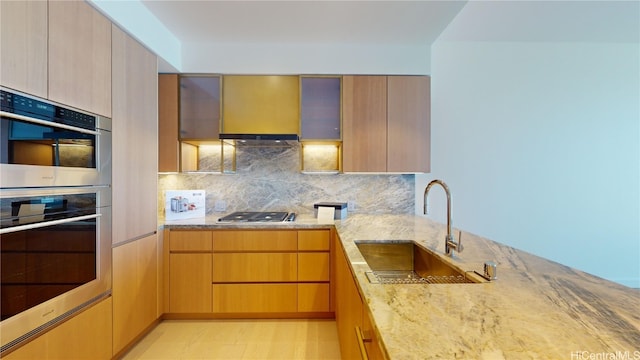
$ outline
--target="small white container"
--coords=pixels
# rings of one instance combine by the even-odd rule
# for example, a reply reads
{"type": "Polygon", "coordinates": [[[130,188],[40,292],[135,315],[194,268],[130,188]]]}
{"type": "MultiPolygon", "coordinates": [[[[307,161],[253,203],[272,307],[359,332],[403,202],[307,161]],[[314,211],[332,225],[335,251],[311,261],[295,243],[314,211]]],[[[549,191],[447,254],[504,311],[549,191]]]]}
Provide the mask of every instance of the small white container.
{"type": "Polygon", "coordinates": [[[347,216],[347,203],[333,202],[322,202],[314,204],[315,215],[316,219],[318,215],[318,207],[332,207],[335,209],[334,216],[334,220],[338,220],[345,219],[347,216]]]}

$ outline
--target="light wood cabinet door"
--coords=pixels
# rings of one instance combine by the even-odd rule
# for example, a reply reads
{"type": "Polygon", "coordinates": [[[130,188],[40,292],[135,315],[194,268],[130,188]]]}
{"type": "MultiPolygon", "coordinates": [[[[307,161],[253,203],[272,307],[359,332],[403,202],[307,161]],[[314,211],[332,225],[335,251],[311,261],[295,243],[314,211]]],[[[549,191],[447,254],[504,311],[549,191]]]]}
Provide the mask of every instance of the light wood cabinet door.
{"type": "Polygon", "coordinates": [[[239,133],[264,134],[299,134],[299,77],[286,75],[230,75],[223,77],[223,102],[222,133],[231,134],[239,133]]]}
{"type": "Polygon", "coordinates": [[[180,169],[179,156],[180,152],[179,143],[179,106],[178,102],[179,96],[179,78],[178,74],[159,74],[158,79],[158,172],[178,172],[180,169]]]}
{"type": "Polygon", "coordinates": [[[158,315],[157,311],[159,282],[158,276],[157,236],[153,235],[113,248],[113,286],[112,290],[113,302],[113,353],[116,354],[123,349],[156,320],[158,315]]]}
{"type": "Polygon", "coordinates": [[[211,282],[212,256],[208,253],[197,254],[179,253],[169,254],[169,312],[174,313],[208,313],[212,311],[212,291],[211,282]]]}
{"type": "Polygon", "coordinates": [[[430,172],[430,76],[388,76],[388,110],[387,120],[388,124],[387,163],[387,172],[430,172]]]}
{"type": "Polygon", "coordinates": [[[112,358],[112,298],[109,297],[57,326],[41,336],[3,357],[7,360],[30,359],[48,360],[59,359],[102,359],[106,360],[112,358]]]}
{"type": "Polygon", "coordinates": [[[114,144],[112,152],[113,224],[113,242],[117,243],[153,233],[157,230],[157,103],[157,57],[114,25],[113,27],[113,86],[114,87],[112,133],[114,144]]]}
{"type": "Polygon", "coordinates": [[[214,233],[213,251],[293,251],[297,250],[297,231],[259,230],[231,230],[229,231],[219,231],[214,233]]]}
{"type": "Polygon", "coordinates": [[[48,38],[47,13],[47,1],[0,1],[0,85],[30,94],[44,98],[48,97],[47,70],[48,55],[47,44],[48,38]]]}
{"type": "Polygon", "coordinates": [[[326,283],[298,283],[298,312],[326,312],[330,311],[330,284],[326,283]]]}
{"type": "Polygon", "coordinates": [[[213,312],[224,313],[252,313],[297,312],[297,284],[212,284],[214,297],[213,306],[213,312]]]}
{"type": "Polygon", "coordinates": [[[360,297],[349,266],[339,239],[336,238],[335,252],[336,266],[336,317],[341,353],[343,359],[359,359],[362,357],[358,340],[356,336],[356,330],[361,330],[363,323],[363,305],[360,297]]]}
{"type": "Polygon", "coordinates": [[[297,279],[297,257],[295,253],[213,253],[213,269],[212,278],[214,283],[219,282],[295,282],[297,279]]]}
{"type": "Polygon", "coordinates": [[[343,172],[385,172],[387,168],[387,76],[344,76],[342,97],[343,107],[343,172]]]}
{"type": "Polygon", "coordinates": [[[369,360],[381,360],[385,359],[383,352],[380,346],[379,340],[375,332],[369,315],[366,309],[363,308],[363,322],[362,331],[365,349],[369,360]]]}
{"type": "Polygon", "coordinates": [[[49,98],[55,101],[99,114],[104,116],[111,117],[112,104],[112,92],[111,83],[112,79],[111,46],[111,22],[88,4],[83,1],[48,1],[48,22],[49,26],[48,47],[48,80],[49,98]]]}

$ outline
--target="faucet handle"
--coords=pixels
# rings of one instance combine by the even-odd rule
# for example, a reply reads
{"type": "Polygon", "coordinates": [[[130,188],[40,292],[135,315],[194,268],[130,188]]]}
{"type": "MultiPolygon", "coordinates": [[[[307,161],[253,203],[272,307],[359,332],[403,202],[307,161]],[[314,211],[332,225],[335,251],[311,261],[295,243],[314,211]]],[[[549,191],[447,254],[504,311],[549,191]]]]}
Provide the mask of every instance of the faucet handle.
{"type": "Polygon", "coordinates": [[[461,240],[462,236],[461,235],[461,230],[459,230],[458,239],[456,250],[459,252],[462,252],[463,250],[463,246],[461,240]]]}

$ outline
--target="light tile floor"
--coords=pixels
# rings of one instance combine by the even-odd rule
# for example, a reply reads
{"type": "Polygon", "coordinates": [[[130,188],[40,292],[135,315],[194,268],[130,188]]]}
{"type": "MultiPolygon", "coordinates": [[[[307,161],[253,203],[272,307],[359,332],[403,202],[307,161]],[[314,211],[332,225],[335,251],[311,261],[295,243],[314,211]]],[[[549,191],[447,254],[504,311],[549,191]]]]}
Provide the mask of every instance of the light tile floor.
{"type": "Polygon", "coordinates": [[[340,352],[335,320],[169,320],[162,322],[148,334],[122,358],[126,360],[141,359],[276,359],[282,360],[295,359],[320,359],[325,360],[340,359],[340,352]]]}

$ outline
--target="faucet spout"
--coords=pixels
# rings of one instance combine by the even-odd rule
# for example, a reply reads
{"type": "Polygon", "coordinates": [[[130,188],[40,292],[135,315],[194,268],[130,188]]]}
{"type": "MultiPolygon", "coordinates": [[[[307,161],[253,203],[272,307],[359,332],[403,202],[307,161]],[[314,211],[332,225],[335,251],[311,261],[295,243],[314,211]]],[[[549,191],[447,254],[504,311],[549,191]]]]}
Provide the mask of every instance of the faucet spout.
{"type": "Polygon", "coordinates": [[[436,179],[430,182],[425,189],[424,194],[424,214],[428,214],[428,194],[433,185],[439,184],[444,190],[446,194],[447,200],[447,234],[445,240],[445,253],[450,256],[454,255],[453,254],[453,250],[459,251],[460,253],[463,249],[461,241],[461,235],[458,242],[456,242],[451,230],[452,229],[451,212],[451,194],[448,186],[442,180],[436,179]]]}

